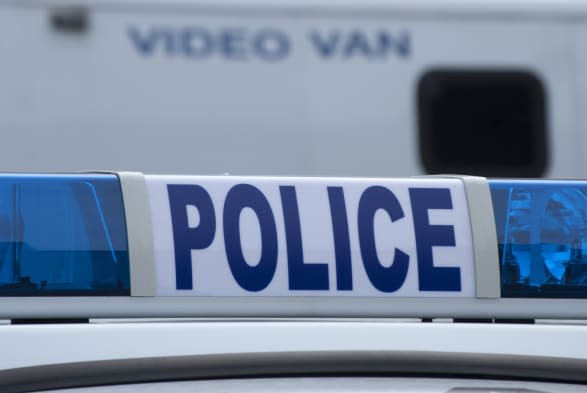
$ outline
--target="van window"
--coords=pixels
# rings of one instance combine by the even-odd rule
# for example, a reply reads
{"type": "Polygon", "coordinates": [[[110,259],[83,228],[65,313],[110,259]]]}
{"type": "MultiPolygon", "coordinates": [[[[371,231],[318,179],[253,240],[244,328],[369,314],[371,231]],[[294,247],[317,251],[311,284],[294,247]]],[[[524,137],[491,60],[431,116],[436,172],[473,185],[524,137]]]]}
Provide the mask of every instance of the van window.
{"type": "Polygon", "coordinates": [[[537,77],[529,72],[513,71],[497,71],[437,70],[428,72],[421,78],[417,89],[420,156],[425,171],[430,174],[447,173],[467,174],[494,177],[540,177],[544,175],[548,161],[546,133],[545,95],[543,85],[537,77]]]}

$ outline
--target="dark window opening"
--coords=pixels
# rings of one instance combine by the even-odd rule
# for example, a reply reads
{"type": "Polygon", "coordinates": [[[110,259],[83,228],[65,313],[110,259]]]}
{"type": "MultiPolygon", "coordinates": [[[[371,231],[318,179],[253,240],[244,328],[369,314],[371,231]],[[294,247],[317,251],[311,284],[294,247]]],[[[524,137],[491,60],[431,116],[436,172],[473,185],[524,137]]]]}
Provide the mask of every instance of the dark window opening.
{"type": "Polygon", "coordinates": [[[484,71],[438,71],[427,72],[421,79],[418,88],[418,113],[421,160],[427,173],[453,173],[497,177],[541,177],[547,168],[547,156],[545,98],[544,88],[536,76],[526,72],[484,71]]]}

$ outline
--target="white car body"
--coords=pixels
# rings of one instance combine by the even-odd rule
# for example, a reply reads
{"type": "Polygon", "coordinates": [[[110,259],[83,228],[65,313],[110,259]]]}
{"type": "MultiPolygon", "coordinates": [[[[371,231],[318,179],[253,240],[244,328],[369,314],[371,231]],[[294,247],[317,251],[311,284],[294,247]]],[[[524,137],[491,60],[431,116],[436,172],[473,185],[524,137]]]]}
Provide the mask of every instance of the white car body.
{"type": "Polygon", "coordinates": [[[310,320],[230,320],[114,321],[103,322],[96,320],[88,324],[10,325],[0,326],[0,343],[3,348],[0,369],[89,361],[175,356],[289,352],[376,351],[399,351],[505,355],[542,356],[562,358],[587,359],[587,352],[581,344],[587,337],[587,326],[578,323],[510,324],[437,322],[424,324],[419,321],[363,319],[347,320],[320,319],[310,320]]]}

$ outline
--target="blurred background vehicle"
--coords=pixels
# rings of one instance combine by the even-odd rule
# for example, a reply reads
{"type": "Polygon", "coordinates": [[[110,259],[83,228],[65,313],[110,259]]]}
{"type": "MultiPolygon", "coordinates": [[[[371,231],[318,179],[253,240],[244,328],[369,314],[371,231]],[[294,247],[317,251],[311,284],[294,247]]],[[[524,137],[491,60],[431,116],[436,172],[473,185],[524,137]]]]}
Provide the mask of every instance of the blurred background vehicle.
{"type": "Polygon", "coordinates": [[[8,0],[0,2],[2,70],[0,74],[0,122],[4,146],[0,171],[41,171],[119,168],[157,173],[199,173],[396,176],[430,173],[464,173],[491,176],[528,177],[581,177],[587,175],[587,160],[582,152],[587,142],[587,113],[581,109],[587,97],[587,43],[581,39],[587,29],[587,6],[581,1],[566,2],[525,0],[509,1],[355,1],[173,0],[118,0],[114,1],[8,0]]]}

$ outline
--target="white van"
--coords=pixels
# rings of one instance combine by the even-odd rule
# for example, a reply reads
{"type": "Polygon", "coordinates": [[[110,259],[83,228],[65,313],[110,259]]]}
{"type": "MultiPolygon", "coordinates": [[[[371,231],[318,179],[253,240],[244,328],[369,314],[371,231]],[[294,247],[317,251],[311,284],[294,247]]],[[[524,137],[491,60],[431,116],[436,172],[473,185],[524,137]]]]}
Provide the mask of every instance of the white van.
{"type": "Polygon", "coordinates": [[[478,1],[384,0],[357,1],[335,0],[302,1],[226,0],[114,0],[96,2],[83,0],[22,0],[0,2],[0,127],[4,149],[0,158],[0,171],[40,171],[118,168],[151,172],[373,176],[404,176],[431,173],[468,173],[490,176],[531,177],[586,177],[587,160],[582,152],[587,141],[587,115],[581,106],[587,98],[587,41],[581,39],[587,32],[587,5],[579,1],[478,1]]]}

